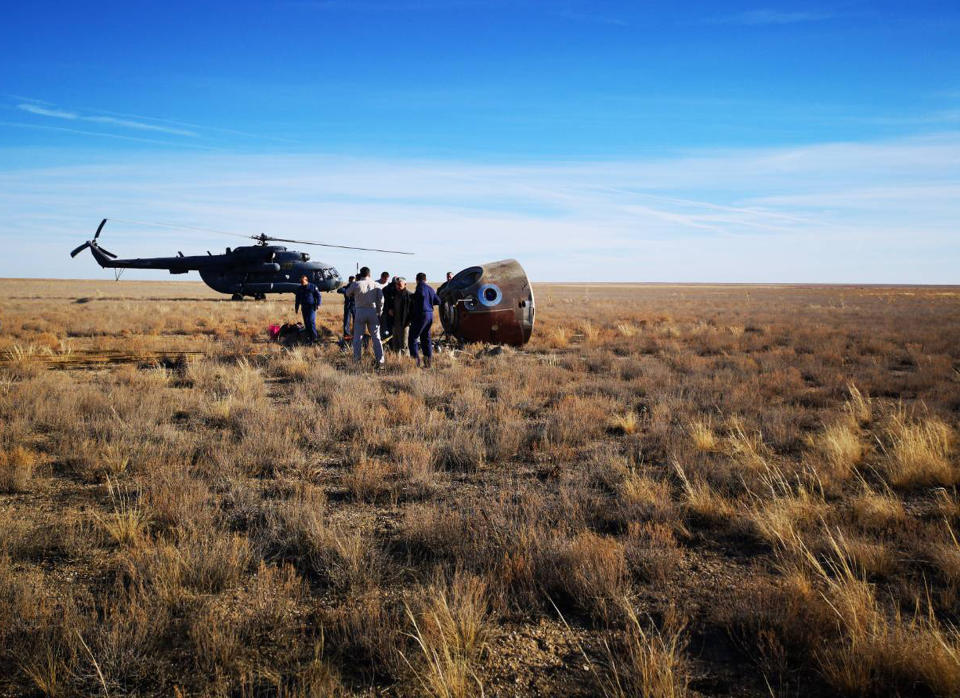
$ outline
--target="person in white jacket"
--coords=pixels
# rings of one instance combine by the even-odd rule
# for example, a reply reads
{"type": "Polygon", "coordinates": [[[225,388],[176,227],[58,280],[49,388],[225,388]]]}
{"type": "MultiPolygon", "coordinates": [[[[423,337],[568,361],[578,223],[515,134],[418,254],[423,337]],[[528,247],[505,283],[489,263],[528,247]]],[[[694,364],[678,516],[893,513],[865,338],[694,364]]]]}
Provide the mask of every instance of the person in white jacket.
{"type": "Polygon", "coordinates": [[[362,346],[362,338],[365,330],[370,334],[377,366],[380,369],[384,363],[384,355],[380,335],[379,319],[383,308],[383,292],[381,286],[375,281],[370,278],[370,271],[368,267],[362,267],[355,282],[347,287],[345,294],[354,300],[355,307],[354,314],[353,351],[355,361],[359,362],[361,358],[362,346]]]}

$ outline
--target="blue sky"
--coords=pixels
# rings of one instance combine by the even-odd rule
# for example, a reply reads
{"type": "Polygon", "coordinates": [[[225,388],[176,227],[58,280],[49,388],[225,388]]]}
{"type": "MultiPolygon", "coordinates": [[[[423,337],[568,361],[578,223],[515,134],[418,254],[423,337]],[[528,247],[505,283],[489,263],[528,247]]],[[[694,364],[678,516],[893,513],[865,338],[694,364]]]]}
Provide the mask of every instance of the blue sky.
{"type": "MultiPolygon", "coordinates": [[[[537,280],[901,282],[957,283],[960,256],[960,7],[954,2],[872,3],[540,2],[481,0],[306,0],[263,3],[23,3],[6,6],[0,30],[0,236],[16,253],[0,259],[0,276],[108,277],[87,255],[72,260],[65,255],[106,217],[415,250],[414,259],[368,255],[358,261],[410,273],[409,264],[434,276],[481,261],[516,256],[537,280]]],[[[218,248],[236,241],[210,234],[114,223],[103,233],[107,248],[130,257],[218,248]]],[[[358,260],[354,253],[314,253],[348,270],[358,260]]],[[[130,272],[128,278],[157,278],[147,272],[130,272]]]]}

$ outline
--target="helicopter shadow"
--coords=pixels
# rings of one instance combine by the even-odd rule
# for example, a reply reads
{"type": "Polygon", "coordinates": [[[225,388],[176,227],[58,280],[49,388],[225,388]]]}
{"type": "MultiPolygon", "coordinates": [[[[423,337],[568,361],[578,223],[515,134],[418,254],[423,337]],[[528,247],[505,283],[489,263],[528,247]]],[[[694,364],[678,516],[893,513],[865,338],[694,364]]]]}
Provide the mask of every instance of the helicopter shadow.
{"type": "MultiPolygon", "coordinates": [[[[76,304],[85,304],[94,302],[137,301],[174,302],[186,301],[191,302],[220,303],[230,303],[235,304],[245,302],[243,301],[236,301],[229,298],[201,298],[179,297],[154,297],[150,296],[130,297],[55,297],[48,296],[44,297],[36,296],[31,297],[22,297],[26,299],[43,300],[51,299],[66,300],[72,300],[76,304]]],[[[251,302],[263,302],[261,301],[253,301],[251,298],[251,302]]]]}

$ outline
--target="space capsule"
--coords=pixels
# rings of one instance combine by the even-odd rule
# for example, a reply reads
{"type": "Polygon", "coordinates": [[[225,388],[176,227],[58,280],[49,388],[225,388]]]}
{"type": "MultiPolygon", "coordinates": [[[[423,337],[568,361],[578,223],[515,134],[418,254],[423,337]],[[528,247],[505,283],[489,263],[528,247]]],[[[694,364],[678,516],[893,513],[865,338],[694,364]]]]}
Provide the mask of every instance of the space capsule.
{"type": "Polygon", "coordinates": [[[534,325],[535,306],[532,288],[524,270],[516,260],[508,259],[465,268],[437,289],[441,301],[440,316],[445,333],[465,342],[479,342],[520,346],[529,341],[534,325]]]}

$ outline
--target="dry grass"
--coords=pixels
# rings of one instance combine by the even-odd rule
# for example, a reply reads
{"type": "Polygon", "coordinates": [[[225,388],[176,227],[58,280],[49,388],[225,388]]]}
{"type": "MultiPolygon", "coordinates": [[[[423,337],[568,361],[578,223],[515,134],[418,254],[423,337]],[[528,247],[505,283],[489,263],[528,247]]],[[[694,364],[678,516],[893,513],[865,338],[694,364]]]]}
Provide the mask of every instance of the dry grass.
{"type": "Polygon", "coordinates": [[[11,493],[18,493],[28,491],[34,476],[34,472],[38,462],[38,456],[34,451],[18,445],[7,451],[0,451],[0,492],[11,493]]]}
{"type": "Polygon", "coordinates": [[[835,556],[824,564],[808,553],[808,560],[817,579],[823,586],[822,596],[836,615],[840,634],[839,643],[819,650],[820,667],[830,684],[846,694],[872,693],[885,687],[924,685],[938,695],[951,695],[960,687],[960,635],[955,628],[941,623],[930,608],[917,610],[907,619],[901,618],[899,611],[887,612],[878,601],[874,588],[864,580],[846,560],[844,541],[827,534],[835,556]]]}
{"type": "Polygon", "coordinates": [[[716,451],[719,446],[719,441],[710,421],[696,420],[690,424],[689,429],[690,437],[696,449],[706,452],[716,451]]]}
{"type": "Polygon", "coordinates": [[[604,695],[617,697],[642,696],[653,698],[682,698],[689,695],[688,687],[687,660],[685,654],[686,641],[684,635],[686,622],[677,616],[674,609],[669,609],[663,627],[645,630],[636,612],[629,604],[625,604],[625,627],[612,648],[610,644],[605,645],[608,667],[599,684],[604,695]]]}
{"type": "Polygon", "coordinates": [[[865,450],[859,431],[856,426],[846,421],[840,421],[826,427],[815,441],[815,446],[824,456],[830,472],[836,478],[842,480],[848,479],[856,466],[860,464],[864,456],[865,450]]]}
{"type": "Polygon", "coordinates": [[[460,698],[484,693],[482,683],[477,673],[477,662],[485,646],[489,632],[489,605],[486,586],[480,578],[464,574],[456,574],[449,583],[439,582],[424,589],[406,608],[411,628],[410,635],[415,641],[420,655],[416,663],[407,660],[425,694],[446,698],[460,698]]]}
{"type": "Polygon", "coordinates": [[[135,547],[142,543],[147,533],[150,521],[148,512],[139,504],[139,493],[128,491],[108,480],[107,487],[113,506],[111,512],[103,515],[97,515],[97,519],[106,534],[116,543],[121,546],[135,547]]]}
{"type": "MultiPolygon", "coordinates": [[[[956,289],[766,287],[538,286],[538,328],[529,346],[495,355],[479,347],[439,354],[432,372],[413,371],[405,357],[392,357],[384,374],[359,368],[333,344],[287,350],[265,341],[266,325],[290,315],[289,299],[225,303],[198,284],[17,282],[16,291],[0,295],[4,324],[0,351],[0,695],[617,695],[958,695],[960,568],[957,428],[960,405],[960,308],[956,289]]],[[[340,308],[330,296],[320,312],[320,325],[336,333],[340,308]]]]}
{"type": "Polygon", "coordinates": [[[890,484],[900,488],[935,485],[950,486],[960,481],[960,469],[954,459],[956,434],[952,428],[939,418],[911,419],[901,408],[887,419],[885,434],[887,442],[886,457],[883,467],[890,484]]]}

